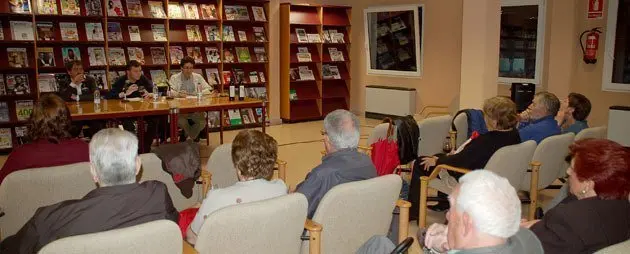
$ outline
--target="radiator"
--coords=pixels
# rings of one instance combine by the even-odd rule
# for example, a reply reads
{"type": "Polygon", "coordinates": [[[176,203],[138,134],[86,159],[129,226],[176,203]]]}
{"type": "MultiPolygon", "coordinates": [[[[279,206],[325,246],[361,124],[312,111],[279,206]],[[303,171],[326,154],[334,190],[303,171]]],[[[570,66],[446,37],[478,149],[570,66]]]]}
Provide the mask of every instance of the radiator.
{"type": "Polygon", "coordinates": [[[382,116],[398,116],[413,115],[416,110],[416,90],[412,88],[393,87],[385,86],[378,86],[370,85],[366,87],[366,94],[365,107],[366,117],[379,118],[382,116]]]}

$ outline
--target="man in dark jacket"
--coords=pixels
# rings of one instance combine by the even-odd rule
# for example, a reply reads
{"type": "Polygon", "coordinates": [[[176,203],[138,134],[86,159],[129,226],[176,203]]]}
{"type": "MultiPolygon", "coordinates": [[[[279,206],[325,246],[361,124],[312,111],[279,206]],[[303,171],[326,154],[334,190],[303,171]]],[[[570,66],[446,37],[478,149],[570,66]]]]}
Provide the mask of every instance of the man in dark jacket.
{"type": "Polygon", "coordinates": [[[101,130],[92,138],[89,148],[90,152],[91,172],[95,181],[100,187],[90,192],[81,199],[64,201],[50,206],[39,208],[34,215],[18,233],[5,239],[0,245],[0,253],[12,253],[16,254],[36,253],[48,243],[66,237],[99,232],[128,227],[152,221],[165,219],[178,222],[178,213],[175,208],[164,184],[157,181],[136,182],[136,176],[141,167],[141,162],[137,154],[138,139],[132,134],[115,128],[101,130]]]}
{"type": "Polygon", "coordinates": [[[85,73],[82,62],[79,60],[75,60],[69,62],[65,65],[68,75],[66,79],[61,81],[59,85],[59,93],[60,97],[66,101],[92,101],[94,98],[94,92],[97,88],[96,81],[94,78],[85,75],[85,73]]]}

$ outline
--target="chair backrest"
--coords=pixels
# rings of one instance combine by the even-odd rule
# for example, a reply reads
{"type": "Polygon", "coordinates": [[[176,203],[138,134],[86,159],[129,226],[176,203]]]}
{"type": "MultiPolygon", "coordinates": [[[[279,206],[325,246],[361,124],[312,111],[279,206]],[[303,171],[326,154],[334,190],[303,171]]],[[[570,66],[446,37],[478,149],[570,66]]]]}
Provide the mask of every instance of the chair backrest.
{"type": "Polygon", "coordinates": [[[212,153],[209,158],[207,164],[207,170],[212,174],[211,178],[212,186],[218,188],[224,188],[234,185],[238,180],[237,173],[232,161],[231,153],[232,147],[232,143],[225,143],[216,148],[212,153]]]}
{"type": "Polygon", "coordinates": [[[211,213],[206,219],[199,232],[195,248],[200,254],[209,253],[281,253],[292,254],[300,252],[300,237],[304,229],[304,224],[307,214],[308,202],[305,196],[299,192],[275,198],[254,202],[230,206],[211,213]]]}
{"type": "Polygon", "coordinates": [[[129,227],[89,234],[73,236],[60,239],[46,245],[37,253],[42,254],[55,254],[59,253],[70,254],[80,254],[84,253],[97,254],[131,253],[144,254],[181,254],[183,249],[183,242],[180,229],[174,222],[167,220],[158,220],[129,227]]]}
{"type": "Polygon", "coordinates": [[[630,253],[630,239],[620,243],[607,247],[596,252],[594,253],[597,254],[625,254],[630,253]]]}
{"type": "Polygon", "coordinates": [[[448,115],[433,117],[424,119],[418,123],[420,133],[420,137],[418,149],[418,155],[420,156],[433,155],[442,152],[442,148],[445,140],[449,133],[451,126],[451,122],[452,116],[448,115]]]}
{"type": "MultiPolygon", "coordinates": [[[[374,127],[374,128],[370,134],[367,139],[367,145],[369,146],[374,143],[378,141],[380,139],[385,139],[387,136],[387,131],[389,127],[389,123],[382,123],[378,125],[374,127]]],[[[397,134],[395,125],[392,125],[393,131],[393,137],[395,140],[397,134]]]]}
{"type": "Polygon", "coordinates": [[[468,139],[468,118],[466,113],[462,113],[458,115],[457,115],[454,120],[454,124],[457,129],[456,142],[456,146],[459,147],[468,139]]]}
{"type": "MultiPolygon", "coordinates": [[[[541,141],[537,146],[533,156],[532,161],[536,161],[541,163],[541,166],[539,170],[538,189],[543,189],[552,184],[567,168],[567,164],[565,163],[565,159],[569,151],[569,146],[573,143],[575,135],[572,133],[565,133],[565,134],[548,137],[541,141]]],[[[528,173],[521,184],[521,188],[530,188],[530,180],[531,175],[528,173]]]]}
{"type": "Polygon", "coordinates": [[[197,202],[202,201],[202,186],[199,184],[195,184],[192,195],[189,199],[183,196],[179,188],[175,184],[170,174],[163,170],[162,162],[154,153],[150,153],[146,154],[141,154],[140,156],[142,163],[142,169],[139,175],[139,182],[154,180],[160,181],[166,185],[170,196],[176,209],[180,211],[189,208],[197,202]]]}
{"type": "Polygon", "coordinates": [[[34,214],[37,209],[44,206],[48,206],[63,201],[73,199],[80,199],[96,187],[90,172],[90,164],[86,162],[67,165],[52,167],[22,170],[11,173],[5,178],[0,186],[0,206],[6,214],[0,218],[0,228],[2,237],[5,238],[16,233],[34,214]]]}
{"type": "Polygon", "coordinates": [[[528,169],[536,147],[536,142],[531,140],[519,144],[503,147],[496,151],[491,157],[485,167],[486,170],[492,171],[503,177],[507,178],[511,185],[518,189],[526,174],[528,169]]]}
{"type": "Polygon", "coordinates": [[[585,129],[579,132],[575,137],[575,141],[589,138],[606,139],[607,137],[607,126],[601,126],[597,127],[593,127],[585,129]]]}
{"type": "MultiPolygon", "coordinates": [[[[322,225],[321,248],[321,253],[354,253],[368,240],[375,235],[387,235],[392,218],[392,213],[401,190],[402,180],[397,174],[390,174],[366,180],[351,182],[335,186],[324,195],[313,217],[313,221],[322,225]]],[[[305,242],[302,248],[302,254],[307,248],[305,242]]]]}

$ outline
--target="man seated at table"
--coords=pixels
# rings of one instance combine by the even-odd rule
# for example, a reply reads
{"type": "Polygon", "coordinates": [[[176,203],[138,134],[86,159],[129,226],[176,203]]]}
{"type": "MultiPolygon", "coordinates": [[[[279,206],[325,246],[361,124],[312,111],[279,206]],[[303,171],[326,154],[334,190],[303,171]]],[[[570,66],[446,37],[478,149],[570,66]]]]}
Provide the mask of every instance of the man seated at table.
{"type": "Polygon", "coordinates": [[[553,93],[545,92],[540,92],[535,95],[533,100],[526,111],[522,112],[519,116],[519,121],[521,122],[518,127],[519,132],[522,142],[533,140],[539,143],[544,139],[550,136],[561,134],[561,131],[555,118],[560,108],[560,101],[553,93]]]}
{"type": "MultiPolygon", "coordinates": [[[[85,75],[85,73],[82,61],[78,60],[74,60],[64,64],[68,75],[59,82],[59,95],[63,100],[68,102],[77,101],[93,101],[94,97],[94,91],[99,89],[94,78],[90,76],[85,75]]],[[[71,133],[74,137],[78,136],[83,126],[87,125],[89,128],[84,130],[84,137],[90,137],[95,133],[104,128],[105,124],[103,121],[95,120],[90,121],[81,121],[75,122],[71,133]]]]}
{"type": "MultiPolygon", "coordinates": [[[[182,97],[191,96],[196,96],[198,92],[200,92],[205,95],[212,93],[212,87],[204,80],[203,76],[193,71],[195,63],[193,57],[186,56],[180,61],[181,71],[182,72],[172,75],[169,82],[174,96],[182,97]]],[[[205,113],[201,112],[194,112],[196,113],[180,114],[178,120],[178,126],[183,129],[186,136],[193,140],[198,141],[200,132],[205,129],[206,123],[205,113]],[[188,122],[193,121],[192,125],[188,122]]]]}
{"type": "Polygon", "coordinates": [[[165,184],[158,181],[145,181],[141,183],[136,183],[136,177],[141,167],[141,161],[137,153],[138,140],[134,135],[126,131],[115,128],[101,130],[95,134],[89,145],[90,168],[93,180],[100,186],[80,199],[63,201],[49,206],[39,208],[32,217],[16,234],[5,239],[0,245],[0,253],[36,253],[47,244],[61,238],[77,235],[81,235],[128,227],[152,221],[166,219],[177,223],[179,215],[172,202],[165,184]]]}

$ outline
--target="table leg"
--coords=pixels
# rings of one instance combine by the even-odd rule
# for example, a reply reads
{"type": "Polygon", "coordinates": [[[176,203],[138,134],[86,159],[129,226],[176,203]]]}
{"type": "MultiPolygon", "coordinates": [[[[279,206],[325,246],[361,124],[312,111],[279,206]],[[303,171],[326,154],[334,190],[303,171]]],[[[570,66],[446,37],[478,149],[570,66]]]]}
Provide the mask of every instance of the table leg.
{"type": "Polygon", "coordinates": [[[264,100],[262,103],[262,132],[265,133],[266,133],[266,104],[264,100]]]}
{"type": "Polygon", "coordinates": [[[169,110],[170,122],[170,135],[171,143],[173,144],[178,143],[178,135],[178,118],[179,110],[176,108],[172,108],[169,110]]]}
{"type": "Polygon", "coordinates": [[[205,126],[206,126],[204,130],[206,133],[207,146],[210,146],[210,140],[209,142],[210,136],[209,138],[210,132],[210,128],[208,124],[209,112],[205,112],[205,126]]]}
{"type": "Polygon", "coordinates": [[[223,108],[220,112],[220,120],[219,118],[220,122],[220,144],[223,144],[223,124],[224,118],[223,120],[224,114],[223,108]]]}
{"type": "Polygon", "coordinates": [[[137,119],[137,134],[139,142],[140,152],[141,150],[143,154],[144,152],[144,140],[145,124],[143,118],[144,117],[141,117],[137,119]]]}

